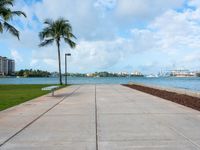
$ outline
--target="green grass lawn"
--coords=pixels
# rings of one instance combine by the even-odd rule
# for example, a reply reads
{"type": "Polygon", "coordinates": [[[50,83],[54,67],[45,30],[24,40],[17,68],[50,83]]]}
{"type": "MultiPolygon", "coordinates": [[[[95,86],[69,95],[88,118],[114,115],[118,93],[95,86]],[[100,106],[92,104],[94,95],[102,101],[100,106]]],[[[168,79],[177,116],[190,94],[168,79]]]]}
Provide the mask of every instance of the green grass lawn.
{"type": "Polygon", "coordinates": [[[27,101],[45,94],[49,93],[49,91],[42,91],[41,88],[49,86],[52,86],[50,85],[0,85],[0,111],[8,108],[19,104],[27,101]]]}

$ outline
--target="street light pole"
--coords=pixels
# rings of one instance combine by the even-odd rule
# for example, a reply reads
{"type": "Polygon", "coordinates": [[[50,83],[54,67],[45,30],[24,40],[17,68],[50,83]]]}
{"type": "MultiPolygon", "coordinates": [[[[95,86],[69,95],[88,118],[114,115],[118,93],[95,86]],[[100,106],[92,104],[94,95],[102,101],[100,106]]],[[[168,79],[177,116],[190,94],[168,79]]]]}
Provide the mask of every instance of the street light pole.
{"type": "Polygon", "coordinates": [[[71,54],[70,53],[66,53],[65,56],[65,85],[67,85],[67,56],[71,56],[71,54]]]}

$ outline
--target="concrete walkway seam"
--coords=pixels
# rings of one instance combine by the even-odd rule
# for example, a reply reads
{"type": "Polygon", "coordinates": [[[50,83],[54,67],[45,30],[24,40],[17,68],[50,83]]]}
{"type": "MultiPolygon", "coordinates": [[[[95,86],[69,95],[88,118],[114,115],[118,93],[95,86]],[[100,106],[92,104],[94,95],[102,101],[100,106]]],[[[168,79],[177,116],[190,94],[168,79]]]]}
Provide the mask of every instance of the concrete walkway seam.
{"type": "Polygon", "coordinates": [[[0,148],[1,147],[7,143],[9,141],[16,136],[21,132],[24,130],[39,119],[43,116],[48,112],[54,108],[59,104],[65,99],[69,97],[75,93],[80,87],[80,86],[74,90],[68,95],[63,97],[61,100],[51,107],[46,111],[37,117],[29,123],[26,125],[21,129],[14,134],[10,137],[0,144],[0,148]]]}
{"type": "Polygon", "coordinates": [[[96,132],[95,130],[96,134],[96,150],[100,149],[97,147],[99,147],[98,142],[98,118],[97,105],[97,101],[96,88],[96,83],[95,86],[95,124],[96,132]]]}

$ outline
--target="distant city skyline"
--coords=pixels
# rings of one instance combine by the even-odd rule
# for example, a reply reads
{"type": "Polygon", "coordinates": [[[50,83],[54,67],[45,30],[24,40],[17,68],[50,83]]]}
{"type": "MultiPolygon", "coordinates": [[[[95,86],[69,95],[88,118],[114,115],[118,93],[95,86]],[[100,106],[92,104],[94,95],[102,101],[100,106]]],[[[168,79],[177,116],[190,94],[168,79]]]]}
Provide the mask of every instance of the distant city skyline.
{"type": "Polygon", "coordinates": [[[15,61],[6,57],[2,56],[0,56],[0,75],[11,75],[15,74],[15,61]]]}
{"type": "Polygon", "coordinates": [[[12,22],[20,31],[21,40],[19,41],[8,33],[0,34],[0,55],[16,60],[16,70],[25,69],[36,69],[47,70],[51,72],[58,70],[56,46],[41,48],[38,47],[39,41],[38,33],[43,27],[43,21],[50,16],[54,19],[61,17],[69,19],[73,27],[73,31],[77,37],[77,48],[73,50],[63,43],[61,47],[62,51],[62,70],[64,73],[64,54],[69,51],[72,55],[68,60],[68,68],[69,72],[80,72],[82,73],[100,71],[117,72],[124,71],[131,72],[135,70],[140,71],[146,74],[157,73],[162,70],[185,69],[194,70],[200,70],[200,1],[198,0],[124,0],[83,0],[72,1],[70,0],[17,0],[15,10],[19,9],[27,13],[27,18],[17,18],[12,22]]]}
{"type": "MultiPolygon", "coordinates": [[[[106,73],[104,74],[114,75],[118,75],[138,76],[148,76],[148,75],[152,76],[152,75],[157,77],[160,76],[175,76],[184,75],[188,77],[191,76],[196,76],[198,73],[198,77],[200,73],[199,69],[197,72],[197,70],[179,69],[175,69],[173,70],[162,70],[158,72],[154,73],[145,73],[138,70],[134,70],[129,72],[130,71],[125,71],[113,72],[104,70],[104,71],[86,72],[67,72],[67,74],[78,76],[83,76],[81,75],[90,76],[99,76],[97,75],[106,73]]],[[[58,72],[57,71],[49,72],[48,70],[44,70],[34,69],[30,68],[32,69],[24,69],[16,70],[16,77],[19,72],[31,72],[29,71],[36,72],[34,71],[46,72],[50,74],[52,75],[50,76],[57,76],[58,74],[58,72]]],[[[63,72],[62,74],[64,75],[65,73],[63,72]]]]}

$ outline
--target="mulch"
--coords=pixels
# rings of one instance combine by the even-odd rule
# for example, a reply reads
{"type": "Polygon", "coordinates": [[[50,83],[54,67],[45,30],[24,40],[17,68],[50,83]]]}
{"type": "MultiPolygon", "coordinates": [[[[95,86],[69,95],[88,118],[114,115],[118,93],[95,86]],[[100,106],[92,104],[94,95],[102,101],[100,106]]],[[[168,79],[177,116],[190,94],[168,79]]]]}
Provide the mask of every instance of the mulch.
{"type": "Polygon", "coordinates": [[[130,84],[132,85],[124,84],[124,86],[126,86],[130,88],[138,90],[152,95],[165,99],[179,104],[189,107],[196,110],[200,111],[200,98],[187,95],[183,94],[180,94],[175,92],[171,92],[163,90],[156,89],[151,87],[148,87],[140,85],[130,84]]]}

